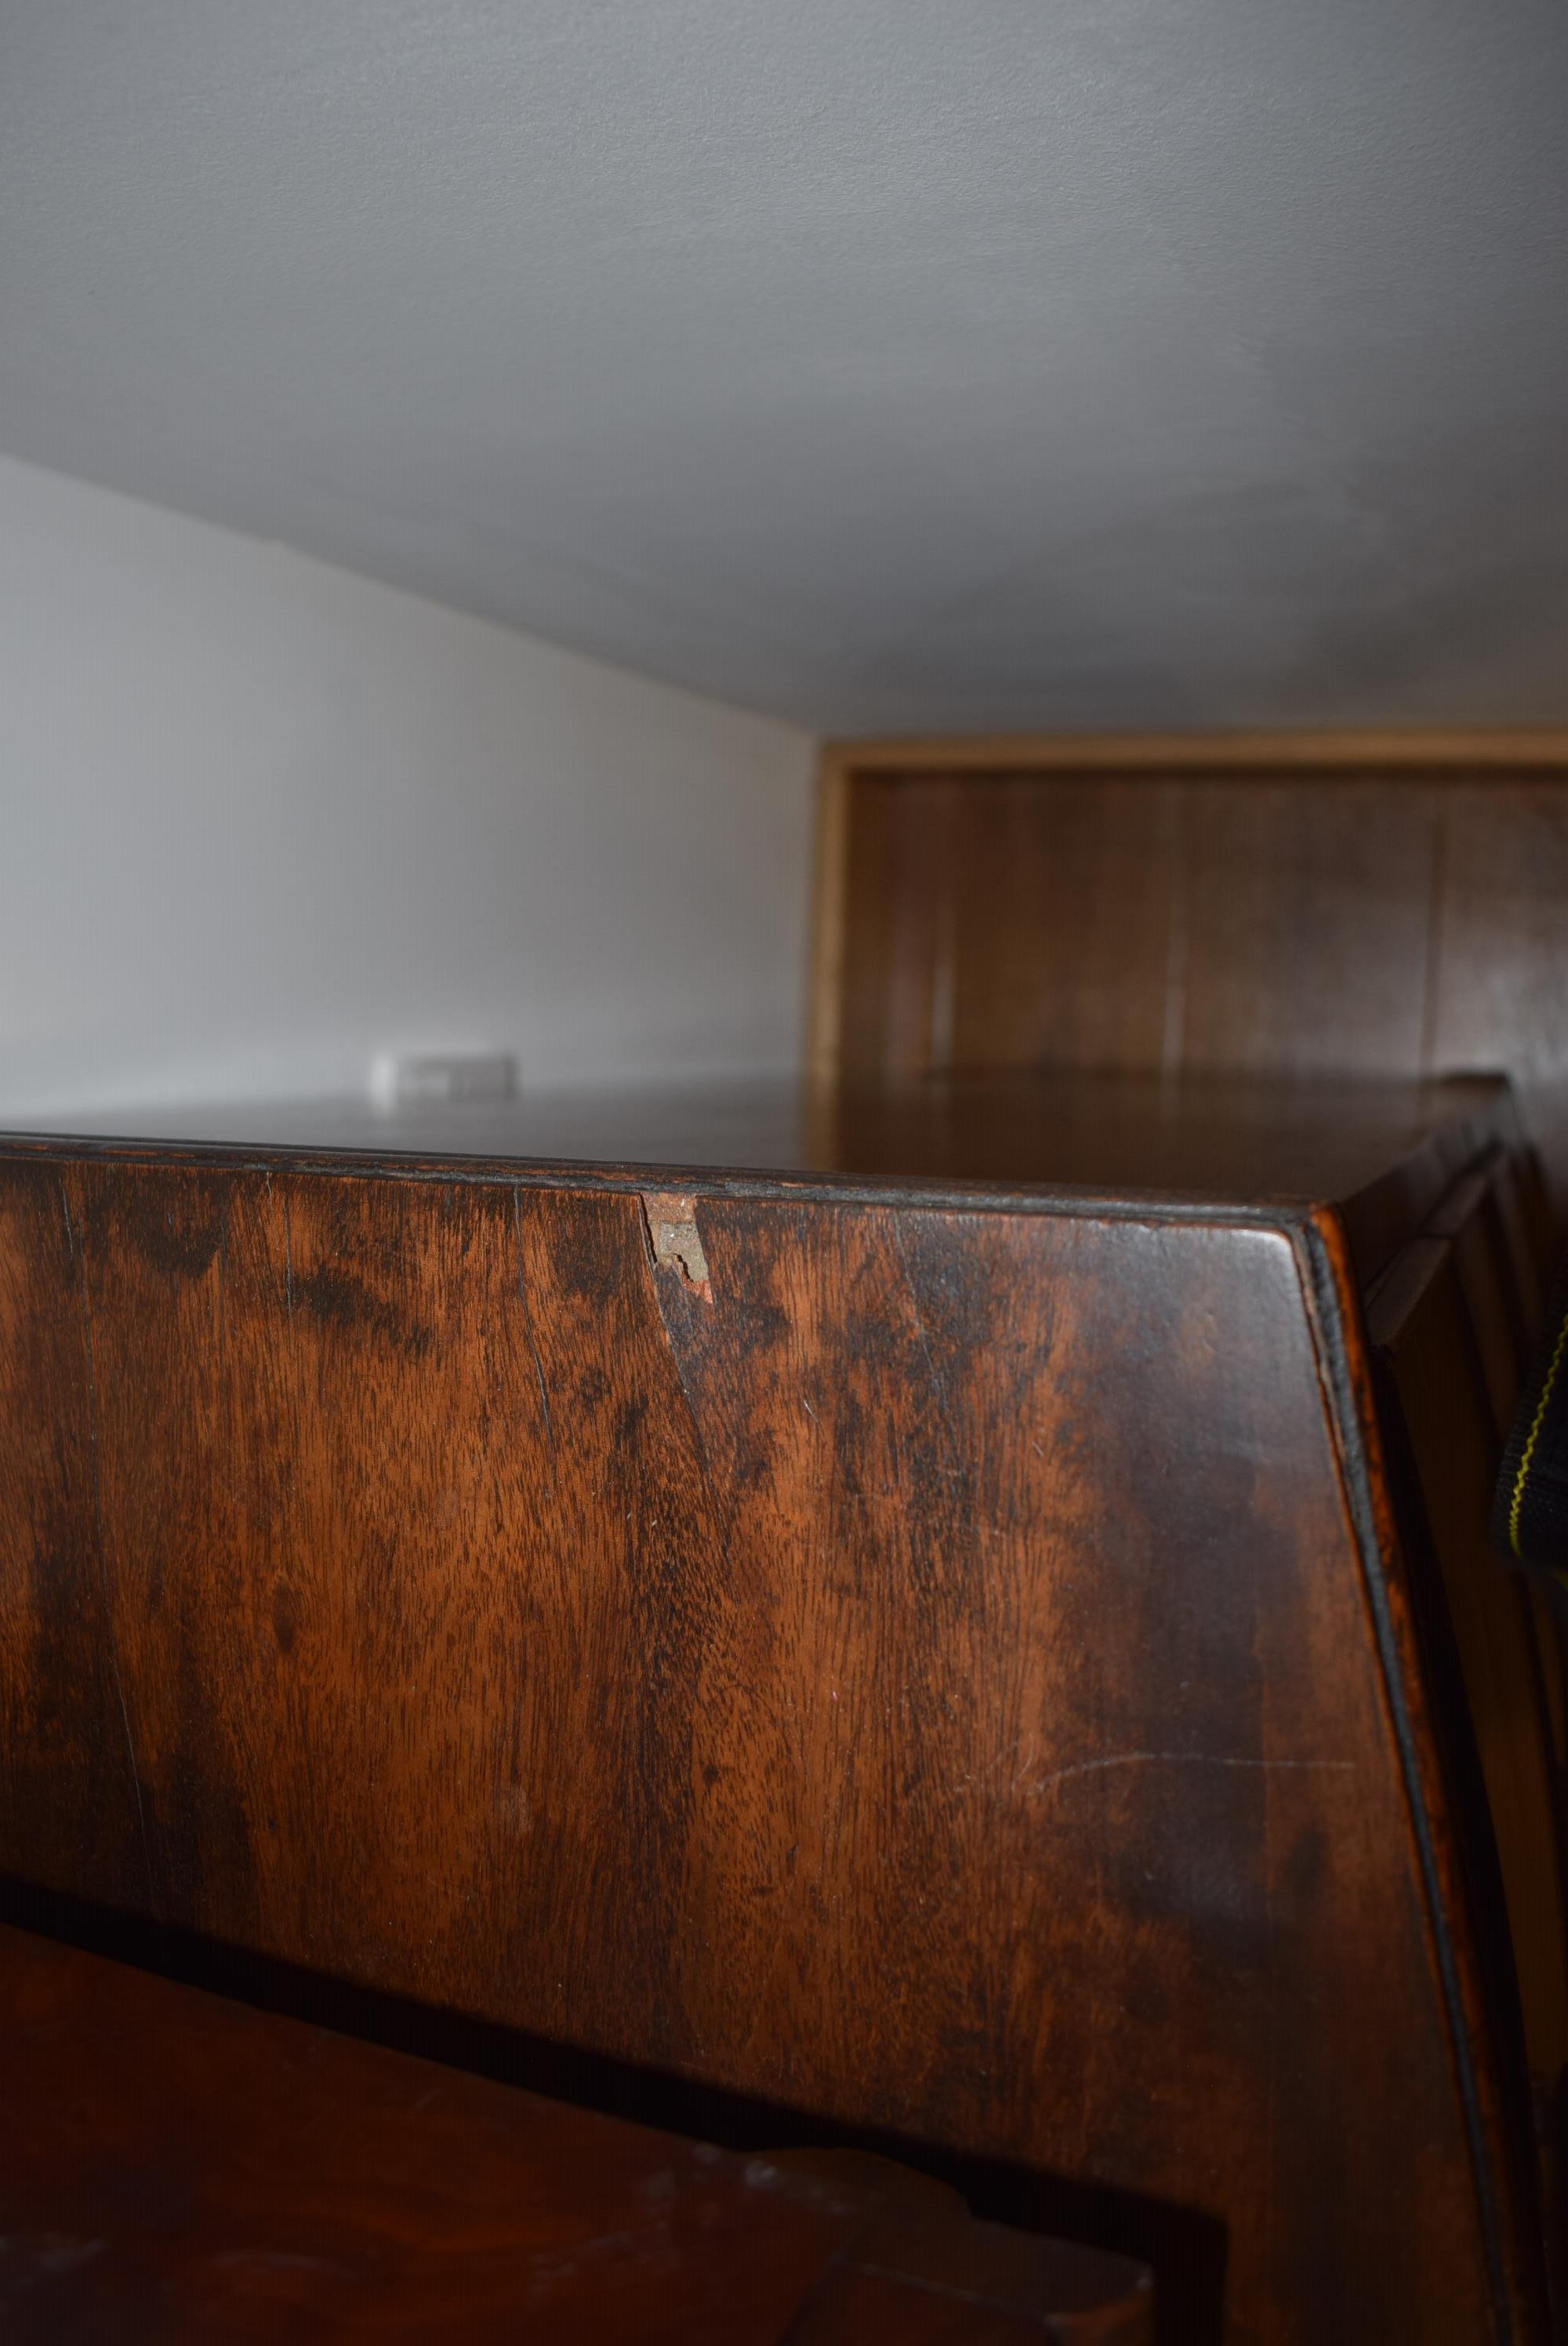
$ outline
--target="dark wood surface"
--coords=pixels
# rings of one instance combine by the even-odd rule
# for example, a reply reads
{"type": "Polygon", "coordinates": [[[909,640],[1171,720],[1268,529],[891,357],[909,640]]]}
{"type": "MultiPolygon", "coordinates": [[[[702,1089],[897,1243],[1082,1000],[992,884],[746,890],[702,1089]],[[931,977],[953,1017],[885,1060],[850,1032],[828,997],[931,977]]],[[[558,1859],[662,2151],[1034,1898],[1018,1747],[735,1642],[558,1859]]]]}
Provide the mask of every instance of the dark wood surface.
{"type": "Polygon", "coordinates": [[[375,1984],[804,2106],[1214,2208],[1231,2225],[1237,2319],[1295,2303],[1301,2335],[1426,2300],[1431,2335],[1473,2335],[1482,2280],[1448,2257],[1436,2291],[1389,2249],[1389,2177],[1405,2171],[1429,2221],[1462,2240],[1469,2184],[1402,1792],[1354,1576],[1320,1568],[1347,1536],[1293,1241],[1271,1229],[711,1198],[700,1209],[711,1299],[649,1260],[636,1196],[36,1159],[11,1168],[23,1355],[10,1404],[27,1472],[12,1586],[7,1860],[16,1871],[375,1984]],[[1347,2106],[1325,2083],[1377,2069],[1377,2108],[1347,2106]],[[1209,1558],[1206,1585],[1144,1567],[1149,1554],[1209,1558]]]}
{"type": "MultiPolygon", "coordinates": [[[[1539,2236],[1500,1960],[1482,1945],[1472,1860],[1489,1828],[1451,1800],[1440,1701],[1415,1636],[1407,1562],[1381,1461],[1348,1222],[1327,1204],[881,1188],[888,1176],[657,1181],[690,1202],[702,1259],[651,1246],[645,1169],[567,1175],[523,1158],[269,1156],[262,1148],[17,1143],[0,1152],[0,1398],[14,1462],[0,1514],[0,1863],[28,1883],[142,1912],[299,1965],[920,2146],[1013,2163],[1114,2202],[1224,2229],[1233,2341],[1540,2337],[1539,2236]]],[[[1507,1104],[1483,1086],[1442,1129],[1402,1091],[1384,1105],[1387,1158],[1350,1151],[1390,1265],[1474,1167],[1507,1157],[1507,1104]]],[[[1168,2336],[1200,2335],[1189,2275],[1160,2270],[1168,2336]]],[[[1319,1166],[1349,1144],[1339,1120],[1319,1135],[1319,1166]]]]}
{"type": "Polygon", "coordinates": [[[1531,2066],[1542,2078],[1555,2078],[1568,2059],[1568,1953],[1557,1857],[1550,1735],[1536,1686],[1535,1628],[1524,1583],[1497,1564],[1487,1552],[1486,1525],[1499,1453],[1485,1388],[1486,1363],[1451,1247],[1433,1239],[1410,1264],[1420,1274],[1373,1314],[1372,1335],[1385,1349],[1420,1480],[1426,1524],[1466,1678],[1469,1714],[1478,1747],[1512,1924],[1512,1936],[1531,2066]]]}
{"type": "Polygon", "coordinates": [[[1568,780],[1537,778],[1467,790],[1448,803],[1441,907],[1441,945],[1432,981],[1431,1066],[1505,1066],[1514,1072],[1553,1181],[1560,1212],[1568,1208],[1568,1023],[1562,1011],[1568,990],[1568,780]]]}
{"type": "Polygon", "coordinates": [[[1489,1551],[1487,1530],[1493,1481],[1541,1317],[1542,1279],[1526,1238],[1512,1165],[1503,1157],[1460,1183],[1377,1283],[1369,1304],[1369,1332],[1385,1370],[1407,1559],[1428,1640],[1446,1647],[1459,1685],[1438,1719],[1456,1805],[1483,1808],[1489,1830],[1471,1840],[1470,1862],[1483,1869],[1478,1896],[1483,1926],[1492,1908],[1499,1926],[1483,1936],[1496,2027],[1518,2039],[1513,2127],[1537,2137],[1543,2211],[1563,2279],[1563,2080],[1568,2057],[1568,1717],[1562,1615],[1542,1590],[1503,1567],[1489,1551]]]}
{"type": "Polygon", "coordinates": [[[972,1189],[992,1204],[1064,1197],[1185,1200],[1213,1208],[1334,1205],[1345,1214],[1364,1277],[1370,1278],[1419,1218],[1487,1145],[1517,1145],[1518,1123],[1505,1086],[1494,1076],[1429,1084],[1055,1074],[832,1088],[758,1083],[527,1096],[498,1105],[377,1109],[368,1100],[266,1101],[84,1114],[71,1126],[72,1148],[97,1136],[107,1155],[132,1156],[139,1140],[161,1164],[183,1143],[194,1162],[215,1145],[227,1162],[244,1148],[255,1162],[350,1170],[366,1156],[402,1177],[459,1158],[466,1168],[533,1180],[571,1171],[619,1186],[743,1192],[745,1173],[759,1174],[763,1189],[944,1199],[972,1189]]]}
{"type": "Polygon", "coordinates": [[[0,1925],[0,2327],[7,2340],[44,2346],[223,2346],[239,2341],[530,2341],[530,2346],[826,2346],[851,2339],[894,2346],[1143,2346],[1152,2334],[1150,2277],[1129,2260],[972,2221],[957,2195],[909,2172],[844,2154],[744,2158],[236,2004],[0,1925]]]}
{"type": "Polygon", "coordinates": [[[958,744],[947,771],[839,754],[844,839],[835,888],[840,945],[821,957],[834,996],[818,1006],[821,1062],[853,1079],[982,1067],[1423,1075],[1490,1067],[1513,1075],[1552,1174],[1559,1215],[1568,1211],[1568,1030],[1560,1014],[1568,972],[1568,768],[1527,772],[1454,762],[1306,763],[1210,766],[1191,760],[1133,766],[967,770],[958,744]]]}

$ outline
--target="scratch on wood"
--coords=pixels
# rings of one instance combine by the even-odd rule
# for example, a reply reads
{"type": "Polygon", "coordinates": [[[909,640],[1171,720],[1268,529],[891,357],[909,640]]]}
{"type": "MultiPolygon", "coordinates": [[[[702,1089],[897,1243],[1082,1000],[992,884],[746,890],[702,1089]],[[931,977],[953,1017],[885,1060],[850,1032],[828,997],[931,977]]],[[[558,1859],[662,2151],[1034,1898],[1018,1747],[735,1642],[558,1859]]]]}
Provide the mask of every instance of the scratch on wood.
{"type": "Polygon", "coordinates": [[[1030,1782],[1021,1782],[1014,1788],[1035,1796],[1064,1781],[1098,1772],[1140,1765],[1188,1765],[1233,1770],[1353,1771],[1356,1763],[1350,1760],[1310,1758],[1256,1758],[1176,1751],[1134,1750],[1074,1763],[1048,1773],[1030,1782]]]}
{"type": "Polygon", "coordinates": [[[644,1192],[640,1200],[650,1250],[656,1265],[674,1267],[686,1288],[709,1305],[714,1300],[709,1272],[697,1226],[696,1198],[674,1193],[644,1192]]]}
{"type": "MultiPolygon", "coordinates": [[[[732,1532],[731,1512],[722,1504],[710,1465],[705,1435],[682,1359],[677,1332],[670,1324],[657,1272],[658,1260],[655,1248],[656,1218],[648,1212],[650,1205],[676,1203],[689,1204],[691,1200],[662,1198],[656,1193],[641,1198],[646,1233],[654,1260],[654,1300],[692,1435],[699,1476],[719,1535],[721,1560],[727,1572],[729,1561],[732,1532]]],[[[705,1287],[695,1290],[708,1303],[712,1301],[711,1291],[705,1287]]],[[[690,1284],[687,1270],[681,1265],[679,1274],[683,1283],[690,1284]]]]}
{"type": "Polygon", "coordinates": [[[524,1324],[536,1378],[547,1444],[550,1486],[553,1494],[555,1488],[555,1443],[547,1389],[535,1331],[531,1305],[524,1277],[520,1186],[514,1184],[514,1228],[518,1247],[517,1283],[519,1297],[523,1306],[524,1324]]]}

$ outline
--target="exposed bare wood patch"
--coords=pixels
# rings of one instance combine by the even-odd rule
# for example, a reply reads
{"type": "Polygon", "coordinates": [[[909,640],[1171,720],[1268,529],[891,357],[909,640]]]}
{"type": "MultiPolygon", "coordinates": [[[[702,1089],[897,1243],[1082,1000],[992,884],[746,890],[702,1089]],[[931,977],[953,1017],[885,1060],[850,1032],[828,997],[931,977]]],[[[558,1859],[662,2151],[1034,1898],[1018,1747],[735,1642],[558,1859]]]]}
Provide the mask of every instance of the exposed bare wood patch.
{"type": "Polygon", "coordinates": [[[713,1302],[711,1280],[697,1223],[697,1199],[675,1193],[641,1193],[641,1202],[655,1264],[674,1267],[684,1283],[705,1301],[713,1302]]]}

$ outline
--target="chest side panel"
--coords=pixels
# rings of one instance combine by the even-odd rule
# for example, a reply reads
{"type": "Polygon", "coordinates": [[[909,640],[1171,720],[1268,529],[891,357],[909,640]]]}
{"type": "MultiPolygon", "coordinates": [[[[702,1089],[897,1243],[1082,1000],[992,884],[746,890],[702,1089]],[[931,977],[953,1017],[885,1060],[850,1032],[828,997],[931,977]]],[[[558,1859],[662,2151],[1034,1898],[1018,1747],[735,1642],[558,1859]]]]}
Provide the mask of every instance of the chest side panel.
{"type": "Polygon", "coordinates": [[[1235,2336],[1487,2335],[1471,2181],[1401,1787],[1290,1244],[1269,1230],[782,1201],[699,1200],[699,1253],[656,1262],[637,1196],[530,1188],[69,1164],[9,1241],[27,1268],[24,1330],[52,1314],[65,1367],[50,1391],[12,1383],[22,1492],[61,1487],[65,1534],[41,1556],[13,1494],[7,1740],[28,1743],[53,1706],[78,1702],[87,1770],[35,1772],[0,1855],[15,1869],[343,1976],[792,2105],[1208,2211],[1227,2225],[1235,2336]],[[99,1592],[43,1642],[28,1627],[58,1573],[99,1592]]]}

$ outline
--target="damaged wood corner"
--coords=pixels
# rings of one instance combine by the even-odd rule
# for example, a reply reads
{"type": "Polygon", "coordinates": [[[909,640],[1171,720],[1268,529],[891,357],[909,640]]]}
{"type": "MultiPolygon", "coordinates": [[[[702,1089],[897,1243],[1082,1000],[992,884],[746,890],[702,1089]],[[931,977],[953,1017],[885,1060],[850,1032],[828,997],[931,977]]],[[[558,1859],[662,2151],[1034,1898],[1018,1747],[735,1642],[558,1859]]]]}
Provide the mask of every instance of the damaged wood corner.
{"type": "Polygon", "coordinates": [[[685,1286],[709,1305],[714,1300],[708,1270],[697,1227],[696,1198],[675,1193],[644,1192],[639,1195],[649,1248],[656,1266],[673,1267],[685,1286]]]}

